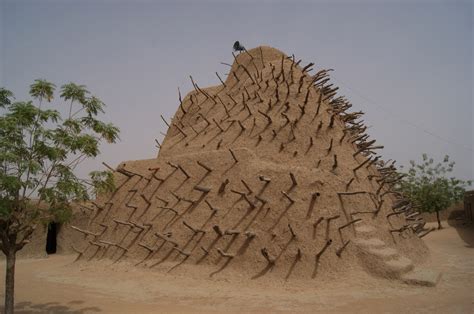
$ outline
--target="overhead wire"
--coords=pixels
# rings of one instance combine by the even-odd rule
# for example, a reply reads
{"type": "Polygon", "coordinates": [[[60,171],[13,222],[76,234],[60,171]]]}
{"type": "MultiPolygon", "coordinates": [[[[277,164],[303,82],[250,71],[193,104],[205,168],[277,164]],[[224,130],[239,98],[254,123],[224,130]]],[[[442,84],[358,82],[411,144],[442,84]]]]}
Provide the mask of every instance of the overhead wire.
{"type": "Polygon", "coordinates": [[[365,101],[367,104],[375,106],[386,113],[391,114],[387,117],[398,120],[400,122],[410,126],[431,136],[441,141],[454,145],[461,147],[469,151],[474,152],[473,148],[439,135],[434,132],[403,118],[392,112],[388,110],[377,102],[369,98],[340,80],[336,78],[332,74],[332,79],[342,85],[356,95],[365,101]]]}

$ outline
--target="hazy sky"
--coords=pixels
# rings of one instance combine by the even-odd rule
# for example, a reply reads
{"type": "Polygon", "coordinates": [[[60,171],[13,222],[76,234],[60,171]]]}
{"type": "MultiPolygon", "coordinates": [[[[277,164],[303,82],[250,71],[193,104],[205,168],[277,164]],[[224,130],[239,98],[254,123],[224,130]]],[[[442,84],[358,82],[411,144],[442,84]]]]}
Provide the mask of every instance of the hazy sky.
{"type": "Polygon", "coordinates": [[[60,85],[71,81],[85,85],[108,105],[104,119],[115,123],[121,128],[121,142],[113,146],[104,145],[99,159],[85,164],[81,171],[91,170],[104,161],[114,166],[124,160],[153,158],[157,152],[153,141],[166,129],[159,116],[171,117],[177,109],[177,86],[184,94],[191,90],[189,75],[193,75],[200,86],[216,85],[218,81],[214,72],[225,73],[229,69],[219,62],[232,63],[232,43],[239,39],[248,49],[260,45],[269,45],[302,59],[304,64],[315,62],[318,68],[333,68],[335,82],[357,109],[366,112],[365,121],[370,127],[370,134],[385,147],[383,155],[405,164],[411,159],[419,159],[423,151],[439,159],[447,153],[457,162],[456,176],[474,178],[473,128],[474,114],[473,94],[473,6],[471,1],[201,1],[46,1],[21,1],[0,0],[0,85],[12,90],[19,100],[26,99],[29,85],[37,78],[44,78],[60,85]]]}

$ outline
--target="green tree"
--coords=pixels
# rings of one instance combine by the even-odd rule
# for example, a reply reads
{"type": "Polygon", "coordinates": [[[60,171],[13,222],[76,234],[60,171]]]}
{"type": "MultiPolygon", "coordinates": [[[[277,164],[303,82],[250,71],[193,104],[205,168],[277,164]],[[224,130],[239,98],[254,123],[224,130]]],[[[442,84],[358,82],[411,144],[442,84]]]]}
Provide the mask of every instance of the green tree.
{"type": "Polygon", "coordinates": [[[28,243],[37,225],[53,221],[64,222],[71,218],[72,202],[84,201],[94,197],[99,193],[113,190],[113,174],[109,171],[93,171],[88,179],[82,179],[75,175],[74,170],[84,159],[96,157],[99,153],[99,146],[102,141],[113,143],[118,140],[119,129],[112,124],[103,122],[96,117],[103,112],[104,103],[89,93],[84,86],[71,83],[62,86],[60,97],[66,105],[64,110],[43,109],[44,102],[52,102],[56,86],[44,80],[36,80],[30,87],[31,101],[14,101],[13,93],[0,87],[0,186],[0,249],[6,256],[5,301],[5,313],[13,313],[14,305],[14,282],[16,253],[28,243]],[[68,111],[67,117],[63,118],[60,111],[68,111]]]}
{"type": "Polygon", "coordinates": [[[471,185],[471,181],[465,181],[457,179],[454,177],[448,177],[453,170],[455,162],[449,162],[449,156],[445,156],[442,162],[434,163],[434,159],[427,156],[427,154],[422,154],[422,162],[418,164],[411,160],[409,169],[399,186],[402,192],[423,212],[436,213],[438,224],[438,229],[442,229],[439,212],[446,209],[463,198],[464,193],[467,186],[471,185]]]}

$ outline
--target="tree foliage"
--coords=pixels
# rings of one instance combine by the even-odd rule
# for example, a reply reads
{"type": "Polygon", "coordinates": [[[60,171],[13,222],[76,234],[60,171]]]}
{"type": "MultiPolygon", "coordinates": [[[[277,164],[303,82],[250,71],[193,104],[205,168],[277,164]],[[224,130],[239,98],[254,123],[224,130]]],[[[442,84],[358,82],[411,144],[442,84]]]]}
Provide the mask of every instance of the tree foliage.
{"type": "MultiPolygon", "coordinates": [[[[41,220],[65,220],[69,215],[71,201],[81,201],[89,199],[100,190],[110,190],[113,186],[112,172],[106,171],[95,171],[90,174],[90,179],[83,179],[76,176],[73,171],[83,159],[96,157],[99,153],[99,145],[102,140],[111,143],[117,142],[119,130],[112,124],[103,123],[96,116],[104,111],[105,104],[94,96],[90,96],[85,86],[72,83],[61,86],[60,98],[69,104],[69,113],[64,119],[58,110],[41,108],[44,102],[52,102],[54,95],[55,85],[44,80],[37,80],[30,87],[30,94],[34,101],[13,101],[13,94],[4,88],[0,89],[0,107],[3,113],[0,119],[0,229],[3,233],[15,226],[12,230],[23,229],[27,235],[35,223],[41,220]]],[[[16,244],[20,249],[23,245],[21,240],[16,244]]],[[[24,236],[19,239],[27,240],[24,236]]]]}
{"type": "Polygon", "coordinates": [[[76,166],[86,159],[98,156],[100,142],[114,143],[118,141],[119,128],[110,123],[106,123],[98,119],[98,115],[104,112],[105,105],[99,98],[90,95],[85,86],[72,83],[64,84],[60,89],[60,98],[65,107],[58,110],[42,108],[45,102],[50,103],[54,98],[56,86],[46,80],[38,79],[30,87],[31,101],[15,101],[12,92],[0,87],[0,248],[5,255],[13,255],[27,243],[38,223],[53,221],[59,222],[66,221],[71,215],[71,202],[89,200],[99,192],[113,190],[113,176],[111,171],[93,171],[88,179],[78,177],[74,172],[76,166]],[[63,118],[62,112],[69,112],[63,118]]]}
{"type": "Polygon", "coordinates": [[[410,166],[404,178],[401,182],[399,187],[404,194],[422,211],[431,213],[440,211],[446,209],[463,198],[466,187],[471,184],[471,181],[464,181],[449,176],[452,172],[454,168],[455,162],[449,160],[449,156],[445,156],[442,162],[435,163],[434,159],[427,156],[427,154],[423,154],[421,163],[417,164],[411,159],[410,166]]]}

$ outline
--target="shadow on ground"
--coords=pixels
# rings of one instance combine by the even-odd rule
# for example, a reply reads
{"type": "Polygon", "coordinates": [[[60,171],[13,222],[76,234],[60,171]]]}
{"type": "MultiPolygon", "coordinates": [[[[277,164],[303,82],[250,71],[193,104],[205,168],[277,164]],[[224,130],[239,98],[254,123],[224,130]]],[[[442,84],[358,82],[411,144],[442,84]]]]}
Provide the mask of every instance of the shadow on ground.
{"type": "Polygon", "coordinates": [[[451,219],[453,220],[448,220],[448,224],[456,230],[460,238],[466,243],[466,247],[470,248],[474,248],[474,224],[470,222],[466,222],[465,220],[459,220],[451,219]]]}
{"type": "MultiPolygon", "coordinates": [[[[101,309],[97,307],[86,307],[80,308],[80,305],[84,303],[84,301],[76,301],[72,301],[65,304],[61,304],[57,302],[40,303],[24,302],[20,302],[15,305],[15,314],[37,313],[60,314],[79,314],[88,313],[101,312],[101,309]]],[[[4,313],[4,306],[0,304],[0,313],[4,313]]]]}

